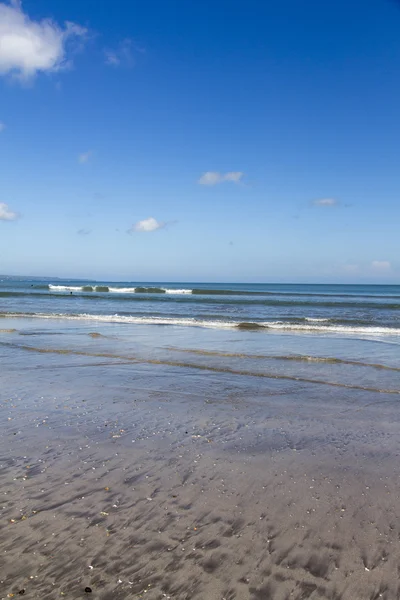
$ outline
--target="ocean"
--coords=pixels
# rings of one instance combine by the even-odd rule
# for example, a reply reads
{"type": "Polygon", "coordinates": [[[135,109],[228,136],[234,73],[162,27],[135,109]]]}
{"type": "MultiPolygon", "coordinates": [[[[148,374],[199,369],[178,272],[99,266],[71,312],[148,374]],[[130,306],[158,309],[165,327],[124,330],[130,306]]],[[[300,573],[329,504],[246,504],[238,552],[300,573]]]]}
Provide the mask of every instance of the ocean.
{"type": "MultiPolygon", "coordinates": [[[[129,358],[192,369],[249,376],[279,381],[283,384],[300,382],[328,386],[332,390],[342,388],[400,394],[400,286],[392,285],[220,284],[153,282],[125,282],[58,280],[3,279],[0,283],[0,329],[14,332],[12,344],[27,347],[28,333],[39,344],[36,349],[49,352],[73,352],[93,354],[93,338],[97,336],[96,353],[121,360],[129,358]]],[[[11,334],[0,339],[3,344],[11,344],[11,334]]]]}
{"type": "Polygon", "coordinates": [[[0,553],[3,558],[0,598],[27,592],[32,598],[83,597],[88,587],[98,598],[160,597],[256,600],[260,598],[341,598],[345,600],[399,597],[400,526],[398,517],[400,490],[400,286],[157,283],[3,279],[0,283],[0,486],[3,492],[0,553]]]}
{"type": "Polygon", "coordinates": [[[15,315],[46,318],[56,317],[62,319],[91,320],[97,322],[111,322],[209,327],[218,329],[229,328],[302,332],[395,336],[400,335],[400,285],[327,285],[283,284],[238,284],[99,282],[66,280],[53,282],[24,279],[2,279],[0,283],[1,316],[15,315]]]}

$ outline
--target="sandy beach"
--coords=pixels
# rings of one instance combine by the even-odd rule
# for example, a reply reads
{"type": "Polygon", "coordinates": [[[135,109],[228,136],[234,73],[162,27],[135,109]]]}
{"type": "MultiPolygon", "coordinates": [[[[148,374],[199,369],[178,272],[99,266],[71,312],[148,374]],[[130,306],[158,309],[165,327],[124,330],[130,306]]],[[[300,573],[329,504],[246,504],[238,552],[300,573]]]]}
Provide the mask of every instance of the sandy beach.
{"type": "Polygon", "coordinates": [[[400,0],[287,0],[0,0],[0,600],[259,600],[400,600],[400,109],[400,0]]]}
{"type": "MultiPolygon", "coordinates": [[[[0,599],[21,595],[31,598],[146,598],[150,600],[204,598],[212,600],[395,599],[399,594],[400,530],[399,522],[400,492],[398,395],[339,389],[334,404],[322,385],[263,380],[164,365],[134,364],[118,359],[26,351],[26,334],[21,348],[7,344],[23,339],[18,332],[2,333],[1,410],[0,474],[1,490],[1,570],[0,599]]],[[[100,335],[86,337],[98,345],[100,335]]]]}

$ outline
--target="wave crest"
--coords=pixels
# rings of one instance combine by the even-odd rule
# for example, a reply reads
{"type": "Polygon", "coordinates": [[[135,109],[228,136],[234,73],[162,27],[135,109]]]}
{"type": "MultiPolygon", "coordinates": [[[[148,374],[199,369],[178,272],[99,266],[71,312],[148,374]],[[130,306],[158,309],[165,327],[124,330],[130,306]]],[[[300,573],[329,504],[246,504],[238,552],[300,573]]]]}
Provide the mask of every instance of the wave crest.
{"type": "Polygon", "coordinates": [[[314,333],[351,334],[364,335],[389,335],[400,336],[400,328],[390,327],[362,326],[356,326],[333,324],[305,324],[294,322],[271,321],[267,322],[246,322],[222,320],[215,319],[211,320],[188,317],[177,318],[164,316],[144,316],[122,315],[118,314],[110,315],[81,313],[77,314],[55,313],[33,313],[1,312],[0,317],[18,317],[52,319],[81,320],[114,323],[163,325],[171,325],[189,327],[198,327],[224,329],[263,330],[267,332],[275,330],[280,331],[314,333]]]}
{"type": "Polygon", "coordinates": [[[152,286],[119,287],[114,286],[100,285],[92,286],[94,285],[86,284],[81,286],[48,284],[50,285],[43,287],[46,289],[57,292],[90,292],[107,293],[130,294],[174,294],[179,295],[188,294],[192,294],[193,290],[186,288],[167,288],[152,286]]]}

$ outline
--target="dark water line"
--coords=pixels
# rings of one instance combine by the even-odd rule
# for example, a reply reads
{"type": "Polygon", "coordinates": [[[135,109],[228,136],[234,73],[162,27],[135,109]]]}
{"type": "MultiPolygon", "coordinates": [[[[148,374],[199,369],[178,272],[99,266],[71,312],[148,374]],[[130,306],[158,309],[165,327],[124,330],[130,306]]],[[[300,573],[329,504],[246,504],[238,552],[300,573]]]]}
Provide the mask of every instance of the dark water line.
{"type": "MultiPolygon", "coordinates": [[[[193,295],[254,296],[295,296],[343,298],[365,298],[400,299],[400,294],[370,294],[323,292],[292,291],[272,290],[267,291],[249,290],[237,290],[226,288],[195,288],[186,287],[185,284],[179,285],[179,288],[169,287],[165,284],[166,287],[132,284],[128,282],[122,286],[115,284],[88,284],[80,286],[66,284],[61,287],[81,287],[81,291],[92,292],[110,292],[111,288],[118,289],[130,287],[134,291],[130,293],[152,293],[161,294],[168,293],[167,290],[182,289],[186,290],[193,295]]],[[[49,285],[35,285],[31,289],[45,289],[50,290],[49,285]]],[[[60,294],[64,290],[59,290],[60,294]]],[[[176,284],[168,284],[170,286],[176,284]]]]}
{"type": "Polygon", "coordinates": [[[77,299],[86,301],[127,302],[165,302],[177,304],[183,303],[190,304],[196,303],[205,304],[246,305],[294,307],[299,306],[303,307],[324,308],[346,308],[392,310],[400,310],[400,303],[394,303],[333,301],[278,300],[252,299],[214,298],[207,296],[202,297],[201,302],[194,295],[183,295],[183,296],[163,294],[159,295],[144,295],[136,294],[126,295],[122,294],[114,295],[116,294],[103,295],[95,293],[47,293],[10,292],[2,291],[0,297],[31,297],[54,298],[68,300],[73,303],[77,299]]]}
{"type": "Polygon", "coordinates": [[[255,359],[279,361],[303,362],[310,363],[335,364],[357,366],[382,370],[388,370],[398,372],[400,372],[400,368],[393,367],[377,363],[369,363],[358,361],[341,359],[333,357],[317,357],[305,355],[266,355],[237,353],[221,352],[192,349],[183,349],[176,347],[169,347],[166,349],[176,352],[180,352],[204,356],[209,356],[233,358],[255,359]]]}
{"type": "Polygon", "coordinates": [[[147,359],[130,356],[119,355],[108,353],[91,353],[82,351],[67,349],[60,349],[42,348],[5,342],[0,342],[0,345],[11,347],[25,351],[46,354],[68,355],[81,356],[100,358],[118,359],[138,364],[142,364],[159,365],[201,370],[211,372],[269,379],[291,381],[295,382],[315,384],[368,392],[400,395],[400,390],[388,389],[382,389],[364,386],[348,384],[288,375],[269,373],[259,373],[239,369],[221,368],[210,365],[203,365],[187,363],[176,361],[153,359],[147,359]]]}
{"type": "Polygon", "coordinates": [[[329,293],[307,292],[302,291],[296,292],[272,291],[252,291],[213,289],[196,289],[196,288],[192,290],[192,295],[216,295],[257,296],[290,296],[318,297],[341,298],[365,298],[376,299],[380,298],[385,299],[400,299],[400,295],[367,294],[339,293],[329,293]]]}

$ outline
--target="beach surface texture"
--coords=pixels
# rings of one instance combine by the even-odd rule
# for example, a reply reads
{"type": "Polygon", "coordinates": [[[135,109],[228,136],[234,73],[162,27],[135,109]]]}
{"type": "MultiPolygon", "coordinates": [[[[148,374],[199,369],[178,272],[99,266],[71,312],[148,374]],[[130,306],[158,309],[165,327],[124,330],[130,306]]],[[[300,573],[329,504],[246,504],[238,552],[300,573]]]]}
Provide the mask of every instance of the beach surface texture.
{"type": "Polygon", "coordinates": [[[394,600],[400,597],[400,286],[244,286],[185,284],[112,284],[108,282],[23,282],[0,282],[0,597],[57,598],[216,600],[394,600]]]}

